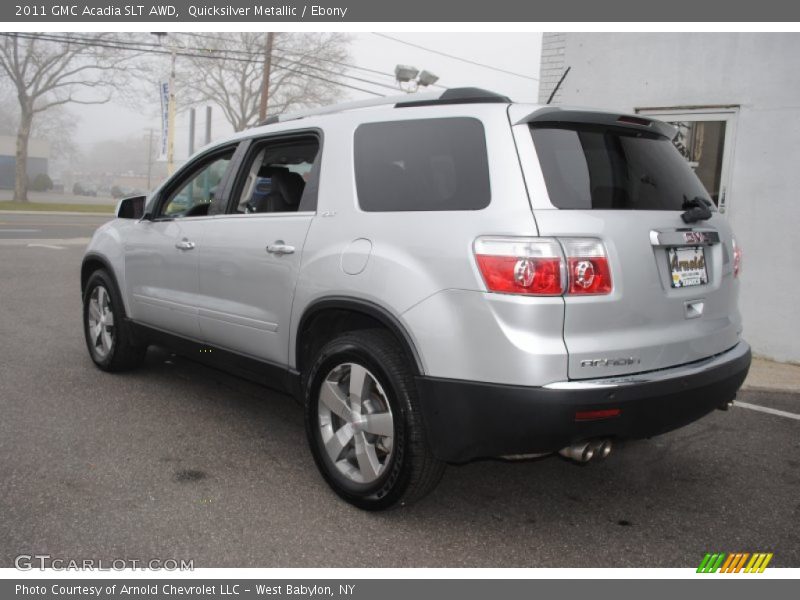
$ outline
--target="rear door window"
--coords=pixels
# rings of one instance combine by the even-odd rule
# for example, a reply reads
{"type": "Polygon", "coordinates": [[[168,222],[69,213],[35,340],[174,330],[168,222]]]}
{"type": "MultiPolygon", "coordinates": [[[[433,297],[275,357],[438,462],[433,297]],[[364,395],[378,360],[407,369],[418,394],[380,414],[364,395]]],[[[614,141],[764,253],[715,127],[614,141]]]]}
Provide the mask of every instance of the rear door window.
{"type": "Polygon", "coordinates": [[[362,124],[355,132],[355,172],[358,200],[362,210],[379,212],[398,211],[432,211],[477,210],[487,207],[490,201],[489,172],[484,127],[476,118],[454,118],[426,119],[362,124]]]}
{"type": "Polygon", "coordinates": [[[530,127],[552,205],[563,209],[682,210],[683,202],[699,197],[710,202],[709,195],[698,178],[671,142],[663,136],[628,129],[586,125],[537,125],[530,127]]]}

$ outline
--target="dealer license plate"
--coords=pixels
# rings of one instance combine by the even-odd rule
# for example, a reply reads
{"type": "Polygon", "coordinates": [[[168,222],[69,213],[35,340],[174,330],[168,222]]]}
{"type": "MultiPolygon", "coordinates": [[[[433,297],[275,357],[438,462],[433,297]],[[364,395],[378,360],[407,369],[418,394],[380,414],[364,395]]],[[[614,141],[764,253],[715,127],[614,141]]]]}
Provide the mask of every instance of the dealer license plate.
{"type": "Polygon", "coordinates": [[[676,288],[681,288],[708,284],[708,279],[704,249],[702,246],[692,247],[668,248],[667,253],[671,274],[671,287],[676,288]]]}

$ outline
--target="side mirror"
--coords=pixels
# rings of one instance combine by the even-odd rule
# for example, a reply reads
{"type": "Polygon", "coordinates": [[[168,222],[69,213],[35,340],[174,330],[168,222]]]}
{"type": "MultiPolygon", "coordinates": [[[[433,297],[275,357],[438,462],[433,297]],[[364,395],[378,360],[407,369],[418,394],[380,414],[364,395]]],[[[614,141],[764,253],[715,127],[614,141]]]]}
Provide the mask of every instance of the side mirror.
{"type": "Polygon", "coordinates": [[[116,213],[117,218],[130,219],[140,219],[144,216],[146,197],[144,196],[134,196],[120,200],[117,206],[116,213]]]}

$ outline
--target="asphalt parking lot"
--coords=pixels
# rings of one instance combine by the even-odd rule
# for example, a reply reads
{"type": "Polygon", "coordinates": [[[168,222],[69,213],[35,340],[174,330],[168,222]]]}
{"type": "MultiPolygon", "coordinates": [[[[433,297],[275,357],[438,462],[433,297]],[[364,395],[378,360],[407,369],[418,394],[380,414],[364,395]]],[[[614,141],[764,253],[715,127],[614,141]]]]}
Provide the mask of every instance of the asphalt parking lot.
{"type": "MultiPolygon", "coordinates": [[[[463,567],[467,566],[502,567],[695,567],[706,552],[774,552],[773,566],[800,567],[800,421],[740,408],[714,414],[686,428],[652,440],[626,444],[605,461],[578,467],[557,457],[525,462],[483,461],[449,468],[436,492],[415,506],[380,514],[363,513],[341,502],[320,479],[306,446],[301,412],[292,399],[152,348],[145,367],[134,373],[110,376],[94,368],[84,348],[78,280],[84,235],[102,219],[74,217],[71,227],[33,216],[49,226],[46,244],[3,233],[3,228],[47,230],[47,226],[0,225],[0,328],[0,567],[10,567],[18,554],[44,553],[63,558],[194,559],[196,567],[463,567]]],[[[800,397],[782,393],[744,392],[742,401],[800,414],[800,397]]]]}

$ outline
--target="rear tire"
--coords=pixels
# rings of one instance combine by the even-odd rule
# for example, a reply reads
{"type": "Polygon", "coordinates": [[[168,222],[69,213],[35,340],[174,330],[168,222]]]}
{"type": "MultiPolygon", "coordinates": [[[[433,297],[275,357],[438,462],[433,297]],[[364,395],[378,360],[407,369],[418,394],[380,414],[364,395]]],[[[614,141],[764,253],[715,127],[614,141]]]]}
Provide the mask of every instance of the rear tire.
{"type": "Polygon", "coordinates": [[[127,321],[123,302],[114,280],[105,270],[99,269],[91,274],[85,288],[83,302],[83,320],[85,339],[90,356],[97,367],[107,372],[118,372],[134,369],[142,363],[148,346],[136,340],[130,325],[127,321]]]}
{"type": "Polygon", "coordinates": [[[405,355],[391,335],[384,330],[374,329],[347,333],[331,341],[321,349],[304,379],[306,430],[313,457],[323,477],[338,495],[351,504],[366,510],[381,510],[414,502],[432,491],[441,478],[446,465],[433,456],[427,443],[412,372],[405,355]]]}

